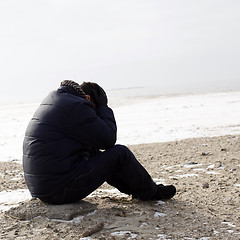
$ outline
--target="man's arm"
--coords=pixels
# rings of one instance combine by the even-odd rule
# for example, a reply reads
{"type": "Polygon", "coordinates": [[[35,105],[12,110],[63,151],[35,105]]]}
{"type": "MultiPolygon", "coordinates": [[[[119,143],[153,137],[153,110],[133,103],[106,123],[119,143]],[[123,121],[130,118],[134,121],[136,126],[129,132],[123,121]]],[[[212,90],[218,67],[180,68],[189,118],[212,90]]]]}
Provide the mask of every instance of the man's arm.
{"type": "Polygon", "coordinates": [[[85,102],[79,104],[74,110],[71,115],[72,115],[71,120],[70,118],[69,126],[71,137],[85,145],[91,146],[95,147],[99,149],[106,149],[112,147],[116,142],[116,138],[117,130],[116,123],[113,112],[107,105],[103,106],[103,105],[98,107],[96,111],[93,106],[90,102],[83,101],[85,102]]]}

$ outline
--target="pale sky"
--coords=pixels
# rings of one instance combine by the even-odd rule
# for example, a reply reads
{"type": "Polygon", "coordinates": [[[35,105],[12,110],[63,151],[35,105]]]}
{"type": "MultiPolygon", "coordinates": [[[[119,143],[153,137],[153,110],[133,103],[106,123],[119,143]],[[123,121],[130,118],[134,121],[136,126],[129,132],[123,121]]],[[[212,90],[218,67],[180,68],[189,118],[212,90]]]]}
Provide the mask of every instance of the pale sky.
{"type": "Polygon", "coordinates": [[[20,100],[27,98],[43,97],[52,90],[57,88],[63,79],[72,79],[80,83],[84,81],[95,81],[107,89],[141,86],[160,86],[164,92],[175,92],[240,90],[240,0],[234,0],[83,0],[0,0],[0,36],[1,91],[0,100],[16,98],[20,100]]]}

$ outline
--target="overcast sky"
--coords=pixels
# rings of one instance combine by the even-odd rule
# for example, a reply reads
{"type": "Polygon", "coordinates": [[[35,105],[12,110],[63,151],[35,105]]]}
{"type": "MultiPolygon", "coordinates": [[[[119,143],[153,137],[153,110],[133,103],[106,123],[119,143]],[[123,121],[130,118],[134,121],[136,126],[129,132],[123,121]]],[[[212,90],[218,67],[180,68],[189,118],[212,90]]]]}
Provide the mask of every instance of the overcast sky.
{"type": "Polygon", "coordinates": [[[240,90],[240,0],[234,0],[106,0],[0,0],[0,57],[1,99],[43,97],[50,91],[58,87],[60,82],[65,79],[72,79],[80,83],[84,81],[95,81],[107,89],[141,86],[161,86],[163,91],[180,92],[218,90],[240,90]]]}

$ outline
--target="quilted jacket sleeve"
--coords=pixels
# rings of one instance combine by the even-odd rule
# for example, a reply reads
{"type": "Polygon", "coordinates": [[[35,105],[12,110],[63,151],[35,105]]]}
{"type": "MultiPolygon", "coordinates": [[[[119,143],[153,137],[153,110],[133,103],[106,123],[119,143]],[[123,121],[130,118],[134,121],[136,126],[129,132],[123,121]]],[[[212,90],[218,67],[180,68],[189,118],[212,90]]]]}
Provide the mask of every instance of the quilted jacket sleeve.
{"type": "Polygon", "coordinates": [[[111,147],[115,144],[116,140],[116,136],[117,130],[116,123],[113,112],[110,108],[106,106],[102,106],[95,110],[92,104],[87,102],[83,102],[78,104],[73,110],[68,125],[69,131],[68,131],[72,138],[86,145],[94,147],[100,149],[107,149],[111,147]]]}

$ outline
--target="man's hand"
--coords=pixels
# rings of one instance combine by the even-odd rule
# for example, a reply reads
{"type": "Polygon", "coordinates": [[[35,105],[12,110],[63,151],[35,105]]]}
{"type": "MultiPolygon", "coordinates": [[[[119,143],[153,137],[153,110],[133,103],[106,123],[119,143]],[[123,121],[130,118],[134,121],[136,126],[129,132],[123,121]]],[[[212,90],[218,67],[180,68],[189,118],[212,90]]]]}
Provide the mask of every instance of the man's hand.
{"type": "Polygon", "coordinates": [[[107,106],[108,102],[107,96],[104,90],[99,86],[98,87],[95,91],[95,89],[93,90],[92,91],[94,98],[94,99],[96,103],[96,107],[103,106],[107,106]]]}

